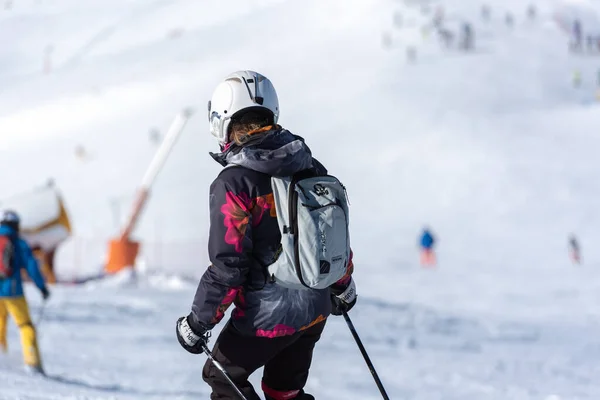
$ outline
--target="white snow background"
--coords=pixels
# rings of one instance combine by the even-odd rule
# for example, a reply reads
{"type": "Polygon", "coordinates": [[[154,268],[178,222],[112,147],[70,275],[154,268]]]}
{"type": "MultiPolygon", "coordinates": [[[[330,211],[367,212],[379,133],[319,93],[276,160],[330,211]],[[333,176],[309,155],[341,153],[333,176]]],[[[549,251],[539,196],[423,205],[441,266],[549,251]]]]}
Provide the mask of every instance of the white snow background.
{"type": "MultiPolygon", "coordinates": [[[[191,106],[197,109],[156,183],[136,237],[199,243],[180,255],[188,261],[175,267],[167,261],[152,273],[122,276],[81,286],[56,285],[44,310],[34,287],[27,287],[34,322],[44,313],[38,329],[42,354],[50,380],[23,374],[18,330],[11,324],[8,355],[0,355],[0,399],[208,399],[209,391],[200,376],[205,356],[192,356],[180,348],[175,337],[175,319],[188,313],[198,277],[208,264],[206,253],[208,186],[221,167],[207,155],[218,147],[208,132],[205,105],[216,83],[231,71],[248,68],[262,72],[276,84],[281,104],[281,124],[306,139],[313,152],[349,189],[359,301],[350,314],[392,400],[571,400],[600,398],[600,281],[598,156],[600,116],[595,98],[600,55],[568,53],[568,27],[580,17],[587,32],[600,32],[600,1],[537,1],[538,16],[533,22],[526,18],[527,1],[491,1],[492,19],[486,23],[480,16],[480,0],[401,1],[383,0],[84,0],[16,0],[0,13],[0,196],[20,193],[52,176],[65,197],[77,236],[112,237],[116,232],[110,208],[111,199],[124,197],[126,207],[156,148],[147,138],[151,128],[164,133],[178,109],[191,106]],[[476,48],[471,54],[443,48],[428,26],[438,6],[445,7],[447,26],[455,31],[467,20],[475,26],[476,48]],[[425,223],[439,236],[439,267],[429,271],[418,267],[417,235],[425,223]],[[582,240],[583,266],[573,266],[567,256],[567,236],[573,232],[582,240]],[[78,145],[91,153],[86,163],[73,155],[78,145]],[[406,62],[406,46],[417,48],[416,62],[406,62]],[[50,51],[51,73],[43,74],[44,53],[50,51]],[[503,22],[507,11],[515,15],[512,29],[503,22]],[[571,83],[576,70],[582,79],[580,88],[571,83]],[[394,26],[395,15],[402,15],[403,26],[394,26]],[[383,36],[391,37],[391,48],[382,44],[383,36]]],[[[381,398],[343,319],[331,318],[317,349],[306,390],[321,400],[381,398]]],[[[57,254],[59,275],[97,273],[105,248],[87,254],[84,272],[73,267],[74,244],[70,242],[57,254]]],[[[259,385],[259,372],[251,380],[259,385]]]]}

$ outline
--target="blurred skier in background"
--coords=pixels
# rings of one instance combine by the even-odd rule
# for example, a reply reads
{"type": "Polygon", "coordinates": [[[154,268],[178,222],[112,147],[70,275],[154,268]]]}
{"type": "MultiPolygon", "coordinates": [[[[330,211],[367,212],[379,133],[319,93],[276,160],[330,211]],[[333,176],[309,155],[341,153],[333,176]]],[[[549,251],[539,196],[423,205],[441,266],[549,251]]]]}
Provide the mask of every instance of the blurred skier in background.
{"type": "Polygon", "coordinates": [[[505,23],[508,27],[512,28],[514,25],[514,17],[512,13],[508,12],[505,16],[505,23]]]}
{"type": "Polygon", "coordinates": [[[471,24],[467,22],[465,22],[462,26],[462,39],[460,44],[460,48],[466,51],[471,50],[473,49],[474,45],[474,36],[473,29],[471,24]]]}
{"type": "Polygon", "coordinates": [[[572,33],[573,37],[573,41],[571,44],[571,50],[574,51],[581,51],[583,46],[583,33],[581,21],[579,19],[575,19],[573,23],[572,33]]]}
{"type": "Polygon", "coordinates": [[[20,227],[20,218],[15,212],[7,210],[3,212],[0,221],[0,349],[7,351],[7,318],[9,313],[20,331],[25,367],[31,372],[44,373],[38,347],[35,329],[32,322],[23,289],[21,271],[24,268],[29,276],[41,292],[44,300],[48,300],[49,292],[39,269],[38,263],[27,243],[19,237],[20,227]]]}
{"type": "Polygon", "coordinates": [[[491,17],[491,9],[489,5],[488,4],[484,4],[481,8],[481,15],[483,20],[485,21],[489,21],[491,17]]]}
{"type": "Polygon", "coordinates": [[[445,48],[451,48],[454,37],[454,33],[448,29],[442,26],[441,26],[437,29],[438,37],[445,48]]]}
{"type": "Polygon", "coordinates": [[[445,18],[445,10],[443,6],[439,5],[438,5],[435,10],[432,20],[432,23],[434,28],[438,29],[443,25],[445,18]]]}
{"type": "MultiPolygon", "coordinates": [[[[314,400],[314,396],[304,393],[315,345],[319,340],[329,314],[340,315],[356,304],[356,288],[351,276],[353,268],[351,258],[345,267],[345,276],[326,289],[289,289],[275,282],[266,268],[278,258],[281,251],[282,235],[279,229],[271,176],[292,176],[301,171],[313,171],[320,175],[327,170],[316,160],[302,138],[277,125],[279,106],[277,94],[269,79],[253,71],[239,71],[230,75],[215,89],[209,107],[210,131],[219,141],[221,152],[212,155],[224,168],[212,184],[210,190],[209,267],[202,276],[189,315],[179,318],[176,325],[177,336],[182,348],[193,354],[202,353],[213,327],[223,318],[228,307],[234,303],[235,308],[212,349],[215,360],[222,365],[241,392],[250,400],[261,400],[247,378],[263,366],[262,389],[267,400],[314,400]]],[[[238,399],[235,389],[209,359],[203,370],[203,378],[212,388],[211,399],[238,399]]]]}
{"type": "Polygon", "coordinates": [[[394,14],[393,19],[393,23],[396,28],[402,28],[403,26],[404,21],[402,13],[398,11],[397,10],[394,14]]]}
{"type": "Polygon", "coordinates": [[[527,9],[527,15],[530,20],[535,20],[535,19],[537,15],[537,9],[535,5],[534,4],[530,4],[527,9]]]}
{"type": "Polygon", "coordinates": [[[436,240],[430,229],[425,226],[419,240],[419,244],[421,252],[420,259],[421,266],[425,267],[436,266],[436,258],[434,248],[436,240]]]}
{"type": "Polygon", "coordinates": [[[582,76],[580,71],[579,70],[575,70],[574,72],[573,70],[572,83],[575,88],[577,88],[581,87],[582,83],[582,76]]]}
{"type": "Polygon", "coordinates": [[[596,40],[593,35],[589,35],[589,33],[586,37],[586,48],[588,52],[593,52],[595,49],[596,44],[596,40]]]}
{"type": "Polygon", "coordinates": [[[571,234],[569,237],[569,254],[572,261],[576,264],[581,264],[581,260],[580,247],[579,243],[575,235],[571,234]]]}

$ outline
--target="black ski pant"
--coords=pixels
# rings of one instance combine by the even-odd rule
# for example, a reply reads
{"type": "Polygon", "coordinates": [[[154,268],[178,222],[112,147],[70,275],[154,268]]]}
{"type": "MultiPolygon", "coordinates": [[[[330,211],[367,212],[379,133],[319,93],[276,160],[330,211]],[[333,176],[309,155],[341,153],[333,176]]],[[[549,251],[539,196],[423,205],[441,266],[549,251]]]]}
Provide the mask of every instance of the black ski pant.
{"type": "MultiPolygon", "coordinates": [[[[261,400],[248,380],[249,376],[258,369],[264,366],[262,382],[263,390],[271,393],[273,398],[279,397],[293,399],[294,391],[298,391],[300,395],[307,380],[314,347],[320,337],[325,325],[325,321],[294,335],[272,338],[249,336],[242,335],[229,321],[217,339],[213,351],[214,358],[223,366],[237,386],[249,400],[261,400]]],[[[203,378],[212,388],[211,400],[239,400],[239,397],[219,370],[215,367],[211,361],[207,360],[203,370],[203,378]]]]}

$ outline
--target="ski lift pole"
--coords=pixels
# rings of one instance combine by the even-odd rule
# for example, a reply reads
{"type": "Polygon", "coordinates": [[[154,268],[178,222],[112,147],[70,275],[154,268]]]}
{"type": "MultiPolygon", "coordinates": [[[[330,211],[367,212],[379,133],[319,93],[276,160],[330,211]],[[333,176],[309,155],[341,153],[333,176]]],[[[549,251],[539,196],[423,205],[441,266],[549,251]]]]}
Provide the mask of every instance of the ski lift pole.
{"type": "Polygon", "coordinates": [[[388,396],[382,383],[369,357],[355,328],[346,311],[342,311],[343,315],[346,322],[356,342],[371,373],[382,396],[384,400],[389,400],[389,396],[388,396]]]}
{"type": "Polygon", "coordinates": [[[193,113],[193,109],[187,108],[176,115],[165,137],[163,142],[154,157],[148,169],[143,177],[132,212],[121,234],[121,239],[127,239],[133,231],[146,203],[151,187],[158,174],[162,168],[167,158],[189,119],[193,113]]]}

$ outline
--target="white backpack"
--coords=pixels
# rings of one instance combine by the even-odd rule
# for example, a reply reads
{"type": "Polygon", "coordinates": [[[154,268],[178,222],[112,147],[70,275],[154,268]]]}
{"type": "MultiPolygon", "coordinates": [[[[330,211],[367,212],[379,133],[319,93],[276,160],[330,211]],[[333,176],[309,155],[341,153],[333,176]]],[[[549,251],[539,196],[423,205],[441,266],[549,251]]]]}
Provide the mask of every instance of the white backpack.
{"type": "Polygon", "coordinates": [[[324,289],[341,279],[346,273],[350,255],[349,224],[349,206],[345,188],[337,178],[329,175],[304,177],[299,176],[286,178],[272,177],[272,186],[279,228],[282,236],[280,255],[274,263],[268,266],[268,272],[271,280],[285,287],[296,289],[324,289]]]}

